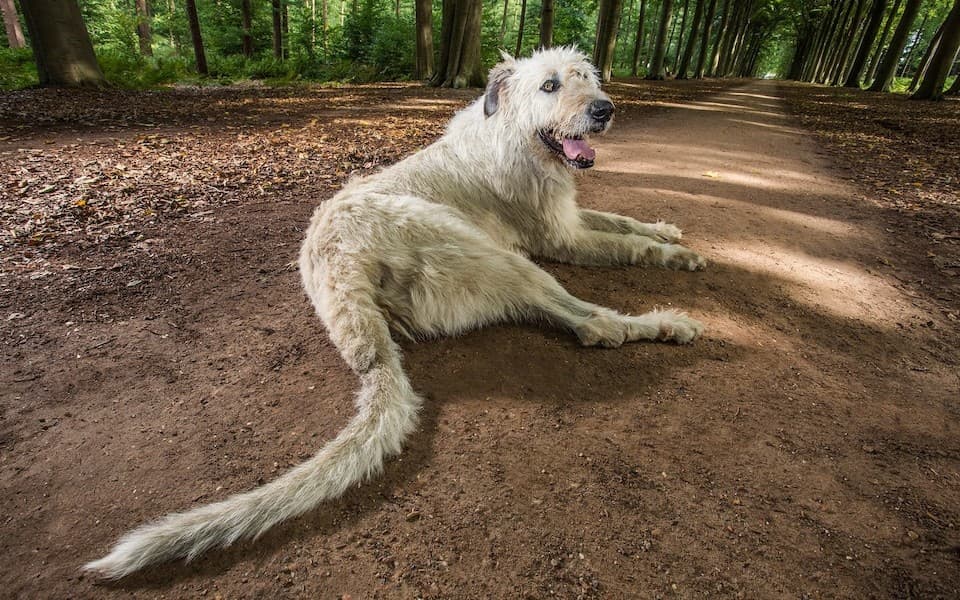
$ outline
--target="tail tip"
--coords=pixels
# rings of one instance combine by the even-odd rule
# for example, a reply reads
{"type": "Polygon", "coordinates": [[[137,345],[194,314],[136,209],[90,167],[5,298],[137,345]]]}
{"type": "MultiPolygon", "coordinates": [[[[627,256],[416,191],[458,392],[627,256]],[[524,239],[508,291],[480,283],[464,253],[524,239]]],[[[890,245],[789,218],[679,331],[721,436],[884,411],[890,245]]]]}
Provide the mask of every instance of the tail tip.
{"type": "Polygon", "coordinates": [[[111,554],[97,560],[86,563],[81,567],[81,571],[94,576],[102,580],[114,580],[122,578],[129,573],[129,569],[116,557],[111,554]]]}

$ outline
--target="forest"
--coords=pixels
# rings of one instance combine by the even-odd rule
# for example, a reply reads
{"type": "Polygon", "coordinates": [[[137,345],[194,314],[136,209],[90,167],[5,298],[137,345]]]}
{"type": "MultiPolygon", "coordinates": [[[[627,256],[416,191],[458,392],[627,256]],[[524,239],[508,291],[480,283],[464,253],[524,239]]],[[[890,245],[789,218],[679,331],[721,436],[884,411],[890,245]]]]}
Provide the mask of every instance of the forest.
{"type": "MultiPolygon", "coordinates": [[[[0,0],[0,595],[20,598],[956,598],[960,589],[960,0],[0,0]],[[343,323],[401,314],[379,330],[402,376],[386,376],[363,363],[379,352],[342,352],[348,336],[326,329],[300,272],[321,271],[299,260],[312,223],[359,188],[388,203],[447,193],[466,175],[482,182],[458,199],[465,213],[484,205],[503,178],[531,181],[526,201],[548,211],[559,180],[574,243],[584,234],[665,251],[669,241],[704,259],[687,273],[644,263],[631,249],[618,263],[503,248],[505,279],[510,265],[527,264],[531,289],[553,280],[561,307],[595,306],[586,319],[670,314],[703,324],[699,337],[684,343],[661,321],[642,330],[662,341],[584,345],[576,321],[506,308],[531,320],[490,323],[455,335],[418,335],[398,308],[427,301],[406,268],[391,270],[378,243],[356,253],[374,289],[391,291],[357,311],[340,306],[343,323]],[[154,563],[114,581],[82,567],[110,553],[124,534],[162,515],[226,505],[237,495],[307,472],[295,504],[304,511],[256,537],[209,548],[192,559],[154,563]],[[363,381],[408,382],[406,392],[420,397],[419,422],[398,453],[362,484],[336,478],[338,496],[316,505],[302,500],[324,486],[303,466],[312,457],[337,454],[343,431],[379,414],[363,381]],[[567,50],[545,50],[577,67],[513,88],[539,50],[576,45],[597,71],[567,50]],[[579,123],[603,103],[605,128],[555,139],[554,108],[563,105],[579,123]],[[422,164],[407,178],[407,188],[354,184],[359,179],[422,164]],[[563,104],[550,100],[586,84],[594,96],[563,104]]],[[[422,279],[450,287],[450,316],[478,295],[503,288],[489,264],[454,278],[426,268],[422,279]]],[[[390,220],[341,217],[387,240],[453,210],[439,201],[413,216],[390,211],[390,220]]],[[[485,258],[456,245],[456,234],[412,244],[411,265],[442,264],[442,257],[485,258]]],[[[517,244],[538,242],[547,221],[517,219],[536,229],[517,244]]],[[[496,218],[465,229],[480,240],[496,218]]],[[[255,495],[255,505],[269,512],[276,498],[255,495]]],[[[372,453],[402,442],[363,443],[372,453]]]]}
{"type": "Polygon", "coordinates": [[[766,77],[909,93],[916,99],[936,99],[960,92],[955,75],[960,37],[960,7],[949,0],[570,0],[460,0],[403,2],[387,0],[215,0],[99,0],[23,2],[19,11],[13,0],[1,0],[8,48],[0,56],[0,90],[38,84],[145,86],[176,82],[227,82],[248,79],[348,82],[418,80],[449,87],[478,86],[502,50],[520,57],[539,47],[574,45],[591,53],[605,81],[614,75],[651,78],[766,77]],[[70,18],[50,19],[57,12],[70,18]],[[34,47],[35,62],[26,46],[34,47]]]}

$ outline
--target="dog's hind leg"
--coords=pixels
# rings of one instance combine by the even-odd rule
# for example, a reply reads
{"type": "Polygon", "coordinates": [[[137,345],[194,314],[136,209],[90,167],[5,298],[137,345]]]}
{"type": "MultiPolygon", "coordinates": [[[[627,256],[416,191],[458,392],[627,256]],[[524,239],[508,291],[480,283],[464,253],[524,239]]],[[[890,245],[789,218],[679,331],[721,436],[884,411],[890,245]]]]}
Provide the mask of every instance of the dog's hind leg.
{"type": "Polygon", "coordinates": [[[408,321],[414,330],[428,335],[455,334],[492,322],[545,320],[574,331],[583,345],[617,347],[626,342],[652,340],[690,342],[702,333],[704,327],[700,323],[682,313],[671,311],[655,311],[637,316],[626,315],[582,300],[570,294],[552,277],[528,259],[492,246],[464,244],[464,240],[452,246],[454,253],[432,252],[424,257],[424,264],[417,270],[430,274],[419,279],[409,287],[410,301],[408,321]]]}

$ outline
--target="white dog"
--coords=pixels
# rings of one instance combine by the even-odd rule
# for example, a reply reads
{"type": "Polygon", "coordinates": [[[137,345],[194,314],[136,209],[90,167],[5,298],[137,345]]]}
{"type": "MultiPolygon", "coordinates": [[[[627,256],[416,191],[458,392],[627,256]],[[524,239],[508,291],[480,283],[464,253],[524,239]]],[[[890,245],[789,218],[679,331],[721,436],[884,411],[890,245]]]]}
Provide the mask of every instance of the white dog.
{"type": "Polygon", "coordinates": [[[361,379],[357,414],[340,434],[310,459],[267,485],[185,513],[172,514],[127,534],[107,556],[84,567],[109,578],[120,578],[148,564],[179,557],[191,559],[210,548],[257,536],[279,522],[303,513],[380,471],[385,457],[399,453],[405,437],[415,429],[420,401],[401,367],[401,352],[390,331],[412,338],[455,334],[490,323],[508,320],[545,320],[573,331],[583,344],[611,347],[638,340],[692,341],[702,332],[702,324],[680,313],[666,311],[630,316],[577,299],[528,259],[528,255],[583,265],[647,264],[694,271],[705,266],[703,258],[675,243],[681,232],[668,223],[645,224],[625,217],[577,208],[572,170],[592,167],[595,154],[586,136],[608,130],[615,109],[586,57],[571,47],[540,51],[527,60],[507,57],[491,71],[485,95],[455,116],[443,137],[429,147],[371,177],[355,180],[316,210],[300,254],[300,268],[305,288],[343,357],[361,379]]]}

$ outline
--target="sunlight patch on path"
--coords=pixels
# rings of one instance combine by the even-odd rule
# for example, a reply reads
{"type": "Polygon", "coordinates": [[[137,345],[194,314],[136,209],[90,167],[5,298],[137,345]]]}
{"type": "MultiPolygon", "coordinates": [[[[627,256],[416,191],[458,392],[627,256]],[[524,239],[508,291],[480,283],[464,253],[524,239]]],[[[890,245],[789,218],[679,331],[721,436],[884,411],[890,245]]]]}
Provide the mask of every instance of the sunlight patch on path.
{"type": "Polygon", "coordinates": [[[913,312],[898,291],[877,275],[871,273],[854,263],[809,255],[800,251],[765,241],[747,245],[723,245],[710,250],[713,262],[733,265],[744,270],[786,280],[794,284],[792,291],[796,298],[811,306],[820,307],[832,314],[845,318],[861,321],[886,330],[892,326],[887,316],[891,310],[899,313],[913,312]]]}

